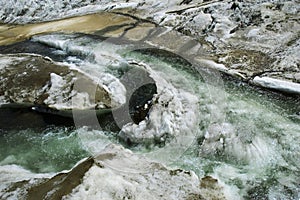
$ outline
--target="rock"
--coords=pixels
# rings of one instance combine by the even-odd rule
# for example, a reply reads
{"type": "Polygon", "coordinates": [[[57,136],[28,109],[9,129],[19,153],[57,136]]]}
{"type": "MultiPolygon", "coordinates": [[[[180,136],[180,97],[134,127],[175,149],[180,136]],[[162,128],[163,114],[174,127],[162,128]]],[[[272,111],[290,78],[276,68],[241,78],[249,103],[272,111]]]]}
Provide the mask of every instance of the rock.
{"type": "MultiPolygon", "coordinates": [[[[228,0],[220,2],[208,1],[195,1],[189,2],[189,5],[182,5],[186,1],[162,2],[159,3],[155,1],[143,2],[139,0],[135,0],[125,3],[121,2],[99,1],[78,1],[74,6],[65,6],[68,4],[73,5],[73,2],[68,2],[68,0],[57,2],[54,7],[50,2],[38,4],[34,1],[29,1],[15,5],[16,10],[12,13],[10,9],[10,4],[3,4],[2,16],[2,20],[8,23],[26,23],[34,21],[44,21],[67,17],[74,15],[80,15],[101,10],[112,10],[152,21],[162,25],[169,26],[176,29],[181,29],[182,27],[192,35],[198,37],[203,37],[202,30],[207,34],[206,38],[215,37],[216,41],[215,46],[219,51],[232,45],[243,49],[256,50],[258,46],[263,53],[269,48],[274,49],[283,44],[292,37],[297,36],[297,27],[299,24],[295,22],[296,16],[300,9],[299,5],[294,1],[287,2],[282,0],[271,2],[266,1],[262,2],[233,2],[228,0]],[[252,34],[252,40],[243,39],[244,34],[253,29],[260,30],[260,35],[252,34]],[[51,8],[46,14],[40,7],[48,3],[51,8]],[[285,36],[281,41],[275,39],[280,35],[285,36]],[[223,46],[220,42],[225,42],[227,46],[223,46]],[[251,41],[251,46],[244,45],[251,41]],[[276,30],[270,30],[270,26],[274,27],[276,30]],[[28,12],[23,12],[25,6],[28,12]],[[166,23],[171,20],[175,23],[166,23]],[[233,41],[239,41],[236,45],[233,41]],[[265,46],[261,45],[264,40],[265,46]],[[56,13],[61,13],[58,17],[56,13]],[[58,12],[62,10],[66,12],[58,12]]],[[[128,16],[127,21],[133,22],[128,16]]],[[[119,24],[122,19],[117,20],[119,24]]]]}
{"type": "Polygon", "coordinates": [[[228,66],[229,69],[235,70],[242,74],[246,75],[245,78],[246,79],[251,77],[255,74],[261,73],[265,71],[272,71],[272,69],[270,65],[270,63],[274,63],[275,59],[273,59],[268,55],[264,53],[258,51],[250,50],[232,50],[234,51],[226,52],[219,54],[219,62],[223,63],[224,65],[228,66]]]}
{"type": "Polygon", "coordinates": [[[284,2],[283,4],[282,11],[287,14],[295,15],[295,14],[299,13],[300,7],[298,3],[300,2],[289,1],[291,2],[284,2]]]}
{"type": "Polygon", "coordinates": [[[162,165],[135,154],[119,146],[114,145],[110,145],[100,154],[92,158],[88,158],[78,163],[74,168],[67,172],[63,172],[56,175],[51,178],[35,178],[25,182],[21,181],[13,183],[5,189],[0,192],[1,198],[7,197],[13,194],[19,199],[108,199],[135,199],[139,200],[156,199],[177,199],[211,199],[212,196],[215,199],[226,199],[224,196],[224,189],[218,181],[212,177],[206,177],[202,178],[201,182],[194,172],[177,169],[169,169],[162,165]]]}
{"type": "Polygon", "coordinates": [[[28,177],[23,177],[24,181],[20,181],[13,183],[8,187],[0,191],[0,198],[9,198],[12,194],[18,199],[34,200],[37,199],[61,199],[65,195],[71,193],[73,188],[74,188],[80,184],[83,177],[87,171],[91,168],[95,161],[91,158],[88,158],[83,161],[79,162],[74,168],[67,172],[63,172],[53,176],[53,175],[49,177],[49,174],[42,175],[30,177],[32,175],[28,172],[28,177]],[[28,180],[29,177],[32,180],[28,180]]]}
{"type": "MultiPolygon", "coordinates": [[[[148,11],[143,11],[143,15],[137,12],[136,15],[143,18],[151,19],[158,24],[171,27],[186,35],[191,36],[200,40],[201,44],[205,44],[203,41],[210,43],[214,48],[208,48],[199,55],[199,51],[195,54],[202,59],[208,55],[216,54],[219,58],[219,61],[227,68],[226,73],[236,76],[246,81],[257,75],[264,74],[268,77],[269,72],[279,72],[277,78],[285,80],[291,80],[290,76],[300,71],[299,64],[299,35],[297,31],[300,25],[295,21],[297,18],[296,11],[299,11],[299,6],[293,1],[289,2],[279,1],[273,3],[239,2],[233,5],[231,1],[224,1],[222,2],[209,2],[194,4],[184,7],[177,7],[169,5],[167,8],[157,8],[151,11],[151,16],[147,15],[148,11]],[[154,10],[158,10],[157,15],[153,15],[154,10]],[[205,51],[211,54],[204,53],[205,51]]],[[[191,51],[184,48],[191,40],[169,31],[165,31],[157,38],[149,39],[152,44],[160,46],[176,53],[188,55],[191,51]]]]}
{"type": "Polygon", "coordinates": [[[212,18],[210,14],[207,14],[203,13],[200,11],[193,19],[191,22],[191,24],[186,24],[188,27],[189,28],[198,32],[198,33],[207,29],[208,29],[208,28],[211,24],[213,19],[212,18]]]}
{"type": "Polygon", "coordinates": [[[206,176],[202,178],[201,179],[201,183],[200,183],[202,195],[206,197],[205,199],[214,199],[219,200],[226,199],[225,195],[221,193],[218,194],[218,191],[222,191],[223,189],[218,182],[218,180],[210,176],[206,176]]]}
{"type": "MultiPolygon", "coordinates": [[[[151,77],[149,72],[142,68],[134,66],[132,69],[123,76],[122,76],[120,80],[126,89],[126,95],[127,103],[124,104],[125,107],[129,108],[129,113],[132,120],[135,124],[138,124],[145,119],[148,114],[152,106],[152,100],[155,94],[157,94],[157,88],[155,80],[151,77]]],[[[119,115],[115,112],[116,116],[125,115],[124,112],[120,111],[119,110],[119,115]]]]}
{"type": "Polygon", "coordinates": [[[24,41],[15,43],[14,43],[10,45],[0,46],[0,53],[3,54],[9,54],[26,53],[37,54],[47,57],[45,56],[49,57],[55,61],[62,62],[68,56],[65,54],[55,54],[54,49],[49,47],[48,45],[36,42],[29,40],[24,41]]]}
{"type": "Polygon", "coordinates": [[[88,158],[83,161],[77,165],[71,170],[67,173],[61,173],[56,175],[50,179],[43,182],[35,186],[31,187],[27,189],[26,199],[28,200],[43,199],[60,199],[64,196],[72,192],[72,190],[76,187],[81,184],[82,179],[86,173],[92,166],[94,162],[92,158],[88,158]]]}
{"type": "MultiPolygon", "coordinates": [[[[82,73],[67,66],[52,62],[49,58],[45,58],[41,56],[29,54],[19,54],[15,55],[9,54],[7,55],[1,55],[2,61],[0,71],[1,81],[0,91],[2,107],[0,109],[0,115],[3,116],[0,120],[2,130],[16,130],[30,128],[38,128],[47,127],[47,125],[83,126],[87,126],[117,132],[126,124],[131,122],[137,124],[146,118],[152,105],[151,102],[153,95],[157,93],[155,81],[152,79],[147,71],[137,66],[130,66],[131,70],[124,75],[120,80],[126,89],[125,103],[121,104],[110,97],[111,95],[107,90],[108,87],[100,85],[101,80],[96,83],[93,79],[82,73]],[[34,119],[34,123],[29,123],[34,119]]],[[[115,80],[106,78],[105,82],[109,84],[115,80]]]]}
{"type": "Polygon", "coordinates": [[[1,62],[0,69],[0,94],[2,103],[18,103],[22,104],[26,103],[30,104],[45,105],[52,108],[61,109],[76,109],[99,108],[111,108],[112,104],[114,104],[107,90],[100,86],[87,76],[80,72],[71,69],[67,66],[57,64],[51,61],[51,59],[36,55],[26,54],[18,54],[16,55],[0,55],[1,62]]]}
{"type": "Polygon", "coordinates": [[[154,30],[155,26],[154,24],[150,23],[141,23],[136,26],[132,28],[127,30],[125,36],[125,38],[127,38],[131,40],[132,41],[139,41],[144,39],[154,30]]]}
{"type": "Polygon", "coordinates": [[[300,73],[296,73],[295,75],[294,73],[294,77],[297,83],[300,83],[300,73]]]}
{"type": "Polygon", "coordinates": [[[15,42],[22,41],[28,39],[33,35],[49,33],[58,32],[66,32],[89,33],[94,32],[100,30],[105,30],[110,31],[116,27],[125,27],[129,25],[133,25],[137,22],[133,18],[112,13],[104,13],[98,14],[93,14],[81,16],[65,19],[43,23],[33,24],[28,24],[20,26],[8,25],[0,25],[1,34],[0,35],[0,45],[6,45],[11,44],[15,42]]]}

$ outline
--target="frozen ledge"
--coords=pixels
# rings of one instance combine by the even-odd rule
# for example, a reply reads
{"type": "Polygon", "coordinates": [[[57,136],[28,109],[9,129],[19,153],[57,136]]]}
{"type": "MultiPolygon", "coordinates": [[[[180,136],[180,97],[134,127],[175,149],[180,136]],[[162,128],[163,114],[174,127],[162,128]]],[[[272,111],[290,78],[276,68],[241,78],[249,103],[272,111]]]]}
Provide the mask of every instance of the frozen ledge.
{"type": "Polygon", "coordinates": [[[276,79],[267,77],[260,77],[256,76],[253,80],[253,84],[266,88],[273,89],[283,92],[296,94],[300,94],[300,84],[286,81],[276,79]]]}

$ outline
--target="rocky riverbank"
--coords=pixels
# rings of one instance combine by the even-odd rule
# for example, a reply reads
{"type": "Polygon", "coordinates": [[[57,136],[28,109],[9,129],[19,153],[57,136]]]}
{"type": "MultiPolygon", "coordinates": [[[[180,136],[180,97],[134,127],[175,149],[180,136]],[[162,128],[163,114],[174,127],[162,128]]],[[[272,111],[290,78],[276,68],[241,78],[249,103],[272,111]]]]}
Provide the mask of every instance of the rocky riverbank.
{"type": "MultiPolygon", "coordinates": [[[[211,59],[220,64],[224,65],[221,69],[244,80],[261,87],[277,90],[288,93],[299,94],[300,72],[299,62],[300,55],[299,32],[300,28],[299,19],[299,2],[295,0],[291,1],[278,0],[274,1],[201,1],[203,0],[162,2],[137,0],[129,1],[75,1],[62,0],[52,4],[44,2],[40,3],[33,1],[19,2],[11,12],[9,3],[3,3],[0,15],[3,22],[8,23],[20,23],[39,22],[102,11],[117,12],[135,18],[143,19],[179,32],[195,39],[202,46],[198,50],[198,56],[211,59]]],[[[143,39],[144,29],[134,29],[135,25],[130,27],[121,26],[128,32],[139,32],[143,30],[139,39],[143,39]]],[[[170,34],[166,33],[159,36],[166,41],[170,34]]],[[[190,41],[182,42],[182,47],[190,47],[190,41]]],[[[167,42],[163,42],[169,49],[174,50],[167,42]]],[[[1,29],[6,30],[4,25],[1,29]]],[[[182,52],[187,48],[182,48],[182,52]]]]}

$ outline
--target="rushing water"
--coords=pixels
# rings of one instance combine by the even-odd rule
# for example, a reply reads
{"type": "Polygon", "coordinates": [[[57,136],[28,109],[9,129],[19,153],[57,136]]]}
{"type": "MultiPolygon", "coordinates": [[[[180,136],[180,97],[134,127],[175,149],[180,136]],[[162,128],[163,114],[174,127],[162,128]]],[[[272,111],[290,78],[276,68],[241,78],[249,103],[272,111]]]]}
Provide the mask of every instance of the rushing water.
{"type": "Polygon", "coordinates": [[[88,155],[86,151],[83,150],[78,139],[76,131],[72,131],[66,128],[49,128],[40,132],[29,129],[20,131],[11,131],[1,135],[1,165],[14,164],[26,167],[26,168],[35,172],[54,172],[72,168],[77,161],[88,155]]]}
{"type": "MultiPolygon", "coordinates": [[[[147,67],[150,71],[158,86],[158,93],[161,97],[158,104],[167,103],[163,106],[157,105],[150,115],[151,125],[139,129],[150,134],[154,130],[171,137],[167,139],[165,145],[152,146],[142,140],[141,145],[127,146],[137,153],[142,152],[153,157],[151,151],[155,152],[154,157],[163,163],[166,157],[173,158],[164,163],[170,166],[174,166],[195,171],[200,177],[211,175],[217,178],[227,186],[231,192],[237,195],[237,199],[300,199],[300,122],[298,113],[300,108],[299,102],[293,98],[262,91],[246,84],[235,81],[221,74],[202,70],[176,55],[167,53],[163,51],[144,49],[138,50],[131,44],[114,44],[96,36],[55,34],[34,37],[33,41],[37,44],[42,43],[50,46],[45,51],[53,59],[64,62],[86,73],[95,78],[108,74],[120,78],[129,71],[128,64],[133,61],[147,67]],[[168,142],[173,141],[171,136],[180,138],[183,134],[183,148],[179,151],[173,151],[166,148],[168,142]]],[[[1,133],[0,138],[0,164],[4,167],[8,165],[15,164],[35,172],[57,172],[65,169],[69,169],[77,162],[88,155],[98,153],[110,142],[118,143],[122,135],[88,128],[49,127],[43,131],[30,129],[18,131],[12,130],[1,133]]],[[[130,125],[121,131],[126,135],[126,129],[137,134],[139,130],[136,126],[130,125]]],[[[116,97],[122,99],[122,92],[115,88],[110,88],[116,97]]]]}

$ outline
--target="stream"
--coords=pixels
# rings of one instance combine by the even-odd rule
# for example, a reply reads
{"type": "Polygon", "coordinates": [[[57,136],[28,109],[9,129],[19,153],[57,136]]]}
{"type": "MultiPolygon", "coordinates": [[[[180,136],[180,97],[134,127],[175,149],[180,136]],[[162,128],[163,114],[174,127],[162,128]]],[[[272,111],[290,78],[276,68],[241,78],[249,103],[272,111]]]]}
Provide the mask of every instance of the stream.
{"type": "MultiPolygon", "coordinates": [[[[103,127],[97,128],[79,125],[45,125],[37,128],[31,127],[20,129],[0,129],[0,172],[11,165],[29,170],[34,173],[55,173],[72,168],[77,162],[86,157],[100,152],[110,143],[122,144],[136,153],[145,155],[170,167],[179,167],[186,170],[193,170],[200,177],[211,175],[224,183],[230,192],[236,195],[237,199],[300,199],[300,111],[299,97],[284,95],[254,87],[221,73],[197,65],[183,56],[164,50],[152,47],[148,44],[143,45],[125,40],[113,40],[102,37],[96,34],[76,34],[54,33],[35,36],[24,42],[16,43],[14,47],[2,48],[0,53],[35,53],[49,57],[53,60],[77,69],[99,81],[99,77],[106,77],[110,75],[120,80],[125,76],[133,76],[131,69],[137,67],[145,69],[156,83],[157,91],[153,98],[153,104],[144,120],[138,124],[130,123],[121,126],[119,131],[112,131],[103,127]]],[[[119,89],[111,87],[116,99],[124,99],[124,94],[119,89]]],[[[135,170],[111,166],[128,173],[135,170]]],[[[75,119],[79,114],[73,113],[75,119]]]]}

